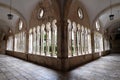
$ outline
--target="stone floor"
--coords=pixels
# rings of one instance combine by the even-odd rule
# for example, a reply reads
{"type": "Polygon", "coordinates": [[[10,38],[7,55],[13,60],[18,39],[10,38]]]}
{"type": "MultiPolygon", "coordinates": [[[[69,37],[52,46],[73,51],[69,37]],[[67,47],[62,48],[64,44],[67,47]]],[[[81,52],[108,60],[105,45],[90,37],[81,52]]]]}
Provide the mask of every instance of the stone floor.
{"type": "Polygon", "coordinates": [[[22,60],[5,55],[0,55],[0,80],[120,80],[120,53],[119,55],[117,54],[113,54],[106,56],[99,59],[91,62],[87,64],[70,71],[67,73],[61,73],[51,69],[36,65],[22,60]]]}

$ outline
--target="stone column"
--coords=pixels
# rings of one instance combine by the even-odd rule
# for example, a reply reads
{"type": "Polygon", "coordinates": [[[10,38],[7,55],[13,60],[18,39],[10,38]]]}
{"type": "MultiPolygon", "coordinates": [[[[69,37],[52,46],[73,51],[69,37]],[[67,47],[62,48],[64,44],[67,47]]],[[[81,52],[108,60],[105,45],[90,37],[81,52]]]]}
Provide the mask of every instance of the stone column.
{"type": "Polygon", "coordinates": [[[57,35],[56,37],[57,33],[56,35],[57,28],[56,23],[58,21],[54,20],[53,20],[52,24],[51,35],[51,43],[52,51],[51,56],[54,56],[55,55],[56,47],[56,42],[57,40],[56,39],[57,35]]]}
{"type": "Polygon", "coordinates": [[[88,35],[88,29],[86,27],[86,54],[89,54],[88,49],[88,37],[89,33],[88,35]]]}
{"type": "Polygon", "coordinates": [[[70,20],[68,19],[67,23],[68,21],[68,55],[71,56],[72,56],[72,44],[71,46],[72,42],[72,25],[70,20]]]}
{"type": "Polygon", "coordinates": [[[73,22],[73,27],[74,39],[73,43],[74,47],[73,56],[75,55],[76,57],[77,53],[77,27],[75,22],[73,22]]]}
{"type": "Polygon", "coordinates": [[[44,49],[44,35],[45,37],[44,33],[45,35],[45,31],[44,28],[45,30],[45,25],[43,24],[42,23],[41,30],[41,53],[42,55],[45,54],[44,49]]]}
{"type": "Polygon", "coordinates": [[[50,26],[51,26],[50,22],[49,21],[46,25],[46,39],[47,37],[46,42],[46,55],[49,55],[50,53],[49,49],[50,51],[50,43],[49,39],[50,41],[49,36],[51,28],[50,26]]]}
{"type": "Polygon", "coordinates": [[[32,28],[32,55],[34,51],[34,33],[32,28]]]}
{"type": "Polygon", "coordinates": [[[103,36],[103,51],[105,51],[105,38],[103,36]]]}
{"type": "Polygon", "coordinates": [[[78,24],[77,27],[77,55],[81,54],[80,53],[80,42],[81,44],[80,40],[81,39],[80,36],[81,38],[80,30],[80,24],[78,24]]]}
{"type": "Polygon", "coordinates": [[[84,48],[84,29],[82,25],[81,34],[81,53],[83,56],[84,48]]]}
{"type": "Polygon", "coordinates": [[[36,30],[34,26],[33,31],[33,54],[37,53],[36,52],[36,30]]]}
{"type": "Polygon", "coordinates": [[[40,47],[40,26],[37,26],[37,52],[36,50],[37,54],[40,54],[40,49],[39,51],[40,47]]]}
{"type": "Polygon", "coordinates": [[[15,45],[15,33],[13,36],[13,55],[14,57],[15,45]]]}
{"type": "Polygon", "coordinates": [[[95,48],[94,37],[94,30],[91,30],[91,43],[92,47],[91,45],[92,53],[92,58],[94,59],[95,48]]]}
{"type": "Polygon", "coordinates": [[[38,45],[37,40],[38,36],[37,35],[37,27],[35,27],[35,54],[37,54],[37,43],[38,45]]]}
{"type": "Polygon", "coordinates": [[[86,34],[85,27],[84,28],[84,32],[83,30],[84,37],[84,41],[83,39],[84,44],[84,48],[83,51],[85,55],[86,51],[85,53],[86,49],[86,41],[85,43],[86,38],[86,34]]]}
{"type": "Polygon", "coordinates": [[[82,52],[82,46],[81,39],[81,35],[82,29],[81,31],[81,27],[80,25],[79,34],[80,32],[79,37],[80,35],[79,43],[80,49],[79,47],[80,53],[79,53],[81,56],[82,52]]]}

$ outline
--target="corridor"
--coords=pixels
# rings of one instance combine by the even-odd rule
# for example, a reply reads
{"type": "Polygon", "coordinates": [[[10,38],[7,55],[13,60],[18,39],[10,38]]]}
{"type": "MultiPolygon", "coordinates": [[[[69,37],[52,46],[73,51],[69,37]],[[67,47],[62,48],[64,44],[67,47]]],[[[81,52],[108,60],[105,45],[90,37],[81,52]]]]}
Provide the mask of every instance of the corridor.
{"type": "Polygon", "coordinates": [[[120,80],[120,54],[110,54],[110,55],[103,57],[100,58],[96,60],[82,66],[70,71],[66,73],[59,72],[48,68],[44,67],[28,62],[25,61],[20,59],[5,55],[0,55],[0,80],[120,80]]]}

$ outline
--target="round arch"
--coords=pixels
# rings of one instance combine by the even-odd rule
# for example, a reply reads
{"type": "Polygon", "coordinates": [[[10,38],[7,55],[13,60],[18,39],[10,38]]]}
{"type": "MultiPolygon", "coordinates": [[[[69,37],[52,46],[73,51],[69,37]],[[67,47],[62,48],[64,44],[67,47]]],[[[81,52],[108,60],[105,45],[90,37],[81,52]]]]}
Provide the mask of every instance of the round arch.
{"type": "MultiPolygon", "coordinates": [[[[111,6],[110,6],[106,8],[101,11],[95,18],[92,23],[92,27],[93,25],[94,27],[95,23],[100,16],[106,12],[110,10],[111,6]]],[[[112,9],[113,8],[120,6],[120,3],[119,3],[112,5],[112,9]]],[[[105,26],[106,26],[110,23],[106,23],[105,26]]]]}
{"type": "Polygon", "coordinates": [[[86,10],[83,4],[78,0],[68,0],[65,7],[64,12],[64,16],[67,22],[67,19],[71,19],[71,20],[84,25],[90,27],[90,21],[86,10]],[[77,12],[79,8],[82,10],[83,14],[83,19],[80,19],[77,13],[79,12],[77,12]]]}
{"type": "MultiPolygon", "coordinates": [[[[25,27],[27,27],[27,21],[26,20],[20,12],[16,9],[12,7],[11,9],[13,13],[17,15],[17,17],[18,15],[20,19],[25,23],[25,27]]],[[[2,3],[0,3],[0,7],[4,9],[9,10],[10,6],[2,3]]],[[[14,27],[11,25],[7,23],[9,22],[4,21],[9,25],[8,28],[9,26],[14,27]]],[[[15,24],[14,26],[16,26],[15,24]]],[[[13,30],[12,28],[11,30],[13,30]]]]}

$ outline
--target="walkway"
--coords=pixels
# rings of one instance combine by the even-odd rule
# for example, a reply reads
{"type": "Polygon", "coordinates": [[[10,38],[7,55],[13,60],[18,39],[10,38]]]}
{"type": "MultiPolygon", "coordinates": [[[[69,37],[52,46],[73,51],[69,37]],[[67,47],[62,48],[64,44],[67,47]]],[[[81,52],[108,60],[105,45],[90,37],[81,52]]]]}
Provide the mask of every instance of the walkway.
{"type": "Polygon", "coordinates": [[[107,56],[106,56],[99,59],[91,62],[87,64],[77,68],[67,73],[64,73],[64,74],[51,69],[34,64],[12,57],[5,55],[0,55],[0,80],[120,80],[120,53],[119,55],[117,54],[112,54],[107,56]]]}

